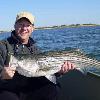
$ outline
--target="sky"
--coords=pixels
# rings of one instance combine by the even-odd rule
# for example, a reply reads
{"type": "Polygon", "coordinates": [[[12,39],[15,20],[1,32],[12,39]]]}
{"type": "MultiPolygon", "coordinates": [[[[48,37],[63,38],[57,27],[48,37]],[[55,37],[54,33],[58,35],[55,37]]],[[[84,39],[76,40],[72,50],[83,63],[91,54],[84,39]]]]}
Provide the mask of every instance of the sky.
{"type": "Polygon", "coordinates": [[[0,30],[1,30],[5,31],[15,29],[13,28],[15,20],[17,13],[21,12],[22,11],[27,11],[32,13],[35,17],[35,25],[36,27],[49,26],[54,25],[58,25],[81,24],[91,24],[89,23],[96,24],[100,24],[100,0],[1,0],[0,3],[0,30]]]}

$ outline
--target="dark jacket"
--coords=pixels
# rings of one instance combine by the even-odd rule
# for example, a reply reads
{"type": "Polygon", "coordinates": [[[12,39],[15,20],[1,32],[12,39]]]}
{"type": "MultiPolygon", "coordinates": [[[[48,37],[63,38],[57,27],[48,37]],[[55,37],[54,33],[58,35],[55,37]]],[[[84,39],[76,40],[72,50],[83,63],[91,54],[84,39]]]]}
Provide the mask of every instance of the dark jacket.
{"type": "MultiPolygon", "coordinates": [[[[3,67],[5,66],[3,65],[8,65],[9,63],[9,57],[10,53],[17,54],[34,54],[32,55],[39,53],[39,51],[36,46],[34,40],[31,38],[30,37],[27,45],[20,44],[22,43],[20,42],[18,37],[16,35],[14,30],[11,34],[11,37],[7,38],[7,40],[3,41],[1,41],[0,46],[0,72],[1,72],[3,67]]],[[[16,92],[20,91],[27,92],[25,91],[29,91],[33,90],[32,91],[43,86],[47,84],[52,84],[52,82],[50,82],[47,78],[43,77],[33,78],[34,77],[29,78],[31,77],[27,77],[20,75],[16,72],[15,73],[15,74],[13,78],[8,80],[4,80],[0,79],[0,89],[12,91],[16,92]]]]}

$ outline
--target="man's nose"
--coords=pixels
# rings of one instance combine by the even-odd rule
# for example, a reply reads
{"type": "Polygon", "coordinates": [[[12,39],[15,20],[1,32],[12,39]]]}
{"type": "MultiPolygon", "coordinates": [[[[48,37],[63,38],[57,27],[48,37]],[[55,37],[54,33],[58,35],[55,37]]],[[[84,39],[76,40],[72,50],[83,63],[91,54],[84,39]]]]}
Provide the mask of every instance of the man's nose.
{"type": "Polygon", "coordinates": [[[26,25],[23,24],[22,27],[22,29],[26,30],[25,29],[27,28],[26,25]]]}

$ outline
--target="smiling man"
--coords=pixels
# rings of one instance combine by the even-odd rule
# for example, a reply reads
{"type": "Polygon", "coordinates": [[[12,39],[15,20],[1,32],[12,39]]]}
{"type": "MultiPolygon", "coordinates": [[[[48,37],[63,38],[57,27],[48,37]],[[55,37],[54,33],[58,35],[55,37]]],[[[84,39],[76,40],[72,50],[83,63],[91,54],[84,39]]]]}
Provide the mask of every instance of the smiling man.
{"type": "MultiPolygon", "coordinates": [[[[17,15],[14,27],[15,29],[15,30],[11,32],[11,36],[6,39],[8,40],[2,41],[1,40],[0,47],[0,84],[0,100],[57,100],[59,87],[58,87],[57,83],[53,83],[53,80],[50,80],[44,76],[38,77],[26,77],[17,73],[16,68],[14,67],[10,67],[9,64],[9,55],[13,53],[14,54],[16,55],[21,54],[30,54],[34,56],[34,54],[38,54],[39,52],[38,48],[36,46],[34,41],[31,37],[31,35],[34,29],[34,17],[31,13],[27,12],[22,12],[18,14],[17,15]]],[[[62,64],[61,71],[58,73],[65,73],[69,71],[69,70],[74,68],[73,64],[72,64],[69,62],[64,62],[66,63],[62,64]]]]}

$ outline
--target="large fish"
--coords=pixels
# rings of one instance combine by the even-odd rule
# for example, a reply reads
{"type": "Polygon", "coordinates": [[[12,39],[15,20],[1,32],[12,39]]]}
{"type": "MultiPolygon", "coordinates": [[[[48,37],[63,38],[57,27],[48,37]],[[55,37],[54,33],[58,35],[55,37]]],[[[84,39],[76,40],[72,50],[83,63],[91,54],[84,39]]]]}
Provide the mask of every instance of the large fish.
{"type": "Polygon", "coordinates": [[[42,53],[35,55],[31,55],[21,54],[20,56],[20,54],[16,56],[11,55],[9,64],[10,64],[11,67],[14,66],[16,67],[16,71],[18,71],[18,73],[27,77],[37,77],[42,76],[51,75],[60,71],[62,65],[65,61],[69,61],[73,63],[75,65],[76,69],[77,69],[84,73],[84,74],[88,73],[86,72],[95,73],[99,75],[100,73],[100,62],[95,59],[90,58],[85,55],[78,49],[74,49],[76,50],[72,50],[66,51],[68,50],[56,51],[50,51],[42,53]]]}

